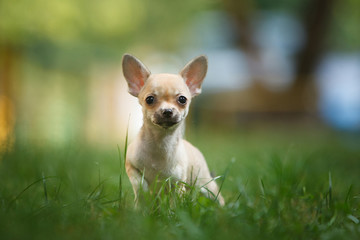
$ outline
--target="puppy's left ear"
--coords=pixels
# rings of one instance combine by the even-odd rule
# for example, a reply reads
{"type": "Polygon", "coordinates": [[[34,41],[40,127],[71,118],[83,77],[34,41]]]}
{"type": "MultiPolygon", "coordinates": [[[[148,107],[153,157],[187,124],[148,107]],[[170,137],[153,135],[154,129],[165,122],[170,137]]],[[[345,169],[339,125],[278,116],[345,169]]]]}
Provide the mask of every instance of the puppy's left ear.
{"type": "Polygon", "coordinates": [[[192,96],[193,98],[201,93],[201,86],[207,72],[207,57],[203,55],[196,58],[191,61],[181,70],[180,74],[183,78],[185,81],[189,89],[192,96]]]}

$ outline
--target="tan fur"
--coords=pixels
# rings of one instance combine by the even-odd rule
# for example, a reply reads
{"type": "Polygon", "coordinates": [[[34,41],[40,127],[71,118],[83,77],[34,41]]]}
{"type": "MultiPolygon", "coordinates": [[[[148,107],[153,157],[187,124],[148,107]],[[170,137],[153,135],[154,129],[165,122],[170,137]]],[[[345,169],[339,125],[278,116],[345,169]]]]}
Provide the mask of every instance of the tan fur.
{"type": "MultiPolygon", "coordinates": [[[[190,185],[194,184],[199,187],[202,187],[201,191],[209,198],[213,198],[213,195],[208,192],[209,189],[216,197],[219,191],[217,184],[213,181],[205,160],[201,152],[183,138],[184,124],[184,120],[187,116],[192,97],[201,93],[201,85],[207,70],[207,59],[203,56],[198,57],[186,65],[179,75],[171,74],[151,74],[149,70],[137,59],[130,55],[124,55],[123,60],[123,71],[129,87],[129,93],[137,97],[142,107],[144,119],[142,128],[134,141],[129,145],[126,160],[126,170],[135,194],[135,201],[137,202],[141,185],[143,191],[148,191],[151,185],[157,180],[163,180],[170,177],[176,181],[183,181],[190,185]],[[180,96],[185,97],[187,100],[185,104],[180,103],[180,96]],[[153,97],[154,101],[150,104],[147,101],[147,97],[153,97]],[[143,183],[141,177],[144,176],[143,183]]],[[[224,200],[220,193],[218,199],[220,205],[224,205],[224,200]]]]}

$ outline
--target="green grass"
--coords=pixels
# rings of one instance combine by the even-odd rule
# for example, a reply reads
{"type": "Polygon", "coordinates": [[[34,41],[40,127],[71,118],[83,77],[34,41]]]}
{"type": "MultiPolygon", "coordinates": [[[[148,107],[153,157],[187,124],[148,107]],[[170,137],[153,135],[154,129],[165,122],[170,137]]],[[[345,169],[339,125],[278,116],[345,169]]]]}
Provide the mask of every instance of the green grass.
{"type": "Polygon", "coordinates": [[[0,161],[0,239],[360,239],[360,156],[359,137],[337,134],[327,130],[309,127],[298,130],[279,128],[254,128],[228,131],[201,129],[187,133],[187,138],[202,150],[212,170],[224,177],[216,181],[220,184],[223,182],[222,191],[227,203],[224,208],[201,196],[195,189],[181,196],[175,193],[145,194],[142,209],[133,210],[133,193],[123,167],[124,148],[115,145],[103,150],[78,144],[73,144],[56,149],[45,147],[41,148],[27,145],[15,145],[13,151],[3,154],[0,161]]]}

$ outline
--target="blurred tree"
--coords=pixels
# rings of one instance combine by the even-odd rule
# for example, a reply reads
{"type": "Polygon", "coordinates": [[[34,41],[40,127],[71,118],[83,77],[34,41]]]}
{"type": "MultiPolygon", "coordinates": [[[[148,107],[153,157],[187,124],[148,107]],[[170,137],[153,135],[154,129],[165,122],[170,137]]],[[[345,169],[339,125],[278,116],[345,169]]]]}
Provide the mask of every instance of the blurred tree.
{"type": "Polygon", "coordinates": [[[208,3],[202,1],[180,0],[171,1],[161,0],[152,1],[142,0],[65,0],[57,1],[35,0],[0,0],[0,99],[8,99],[3,101],[0,118],[0,132],[5,129],[11,129],[14,121],[12,116],[16,108],[15,103],[14,84],[19,80],[17,72],[21,72],[21,62],[26,61],[34,63],[46,68],[55,68],[76,73],[87,72],[89,65],[93,62],[107,61],[113,59],[118,62],[124,50],[141,43],[142,49],[158,47],[164,49],[174,49],[179,40],[178,36],[182,33],[181,29],[191,21],[190,17],[194,11],[207,7],[208,3]]]}
{"type": "Polygon", "coordinates": [[[155,46],[168,49],[174,49],[177,43],[179,34],[186,24],[190,22],[192,13],[197,10],[205,8],[209,5],[203,1],[177,0],[169,2],[164,0],[149,1],[143,0],[75,0],[50,1],[40,0],[19,0],[15,2],[8,0],[0,0],[0,47],[16,49],[22,51],[26,50],[26,54],[31,58],[37,60],[46,65],[54,61],[58,64],[65,64],[69,61],[73,64],[91,59],[94,54],[97,58],[103,56],[122,56],[121,50],[140,43],[144,45],[148,43],[155,46]],[[51,57],[47,56],[51,51],[51,57]]]}
{"type": "MultiPolygon", "coordinates": [[[[94,34],[95,38],[98,36],[103,36],[104,29],[110,32],[119,25],[113,26],[113,21],[118,20],[117,23],[122,23],[131,17],[126,9],[128,6],[123,7],[123,14],[117,14],[111,6],[103,5],[99,9],[91,18],[89,13],[95,2],[78,1],[76,2],[67,0],[61,1],[50,1],[36,0],[32,1],[22,0],[16,1],[0,0],[0,99],[2,99],[2,114],[0,117],[2,132],[10,133],[13,125],[14,118],[12,116],[14,112],[14,94],[15,72],[19,71],[19,65],[24,54],[27,50],[35,48],[37,59],[44,59],[44,49],[49,46],[59,46],[74,45],[81,40],[80,36],[88,38],[94,30],[98,34],[94,34]],[[111,17],[122,16],[120,20],[111,17]]],[[[128,31],[125,24],[121,31],[128,31]]],[[[45,62],[50,59],[45,59],[45,62]]]]}
{"type": "Polygon", "coordinates": [[[360,20],[359,17],[360,2],[355,0],[338,1],[332,0],[316,0],[300,1],[302,0],[288,1],[246,0],[241,1],[233,0],[223,0],[224,8],[233,17],[237,27],[238,37],[238,45],[245,53],[248,59],[250,71],[261,71],[261,64],[259,61],[259,49],[254,40],[252,23],[256,17],[257,12],[263,10],[279,10],[291,12],[301,21],[304,28],[305,36],[305,41],[297,56],[295,67],[296,71],[293,83],[286,91],[278,92],[272,92],[259,83],[262,81],[256,81],[253,87],[247,95],[252,99],[254,110],[267,111],[280,111],[284,110],[289,111],[302,111],[310,109],[314,107],[316,96],[315,91],[312,87],[314,78],[314,71],[325,50],[333,49],[340,50],[356,49],[359,51],[360,41],[359,30],[354,28],[360,20]],[[344,34],[339,36],[337,32],[341,32],[344,34]],[[343,42],[339,39],[344,36],[343,42]]]}
{"type": "Polygon", "coordinates": [[[303,47],[299,53],[296,65],[296,75],[295,82],[294,86],[303,89],[300,91],[304,91],[304,82],[311,80],[315,69],[326,46],[326,38],[329,34],[329,28],[332,23],[331,17],[334,6],[335,0],[311,0],[313,1],[308,1],[304,8],[302,15],[303,23],[305,31],[306,37],[305,43],[303,47]]]}
{"type": "Polygon", "coordinates": [[[5,149],[6,149],[12,145],[13,138],[11,137],[14,124],[14,108],[12,103],[11,88],[11,82],[12,78],[11,74],[13,69],[13,65],[15,53],[11,52],[12,49],[6,48],[0,48],[0,57],[1,55],[0,62],[0,153],[5,149]]]}

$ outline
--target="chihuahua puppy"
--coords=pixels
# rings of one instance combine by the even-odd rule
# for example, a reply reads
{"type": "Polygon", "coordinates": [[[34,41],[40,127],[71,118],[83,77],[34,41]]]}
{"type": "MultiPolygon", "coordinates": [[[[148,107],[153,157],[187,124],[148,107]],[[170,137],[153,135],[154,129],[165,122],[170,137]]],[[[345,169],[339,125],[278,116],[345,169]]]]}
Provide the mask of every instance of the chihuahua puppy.
{"type": "Polygon", "coordinates": [[[138,202],[140,187],[145,191],[151,190],[151,186],[157,181],[169,178],[186,183],[190,185],[194,184],[199,187],[201,192],[211,199],[216,199],[222,207],[225,202],[219,191],[218,187],[214,180],[211,176],[206,162],[201,152],[183,138],[185,119],[188,113],[192,98],[201,93],[201,86],[207,71],[207,58],[204,56],[199,56],[188,63],[181,71],[179,75],[171,74],[151,74],[147,67],[136,58],[130,55],[124,54],[122,63],[124,76],[128,84],[128,89],[130,94],[138,98],[139,102],[142,107],[143,117],[143,125],[135,140],[129,145],[126,158],[126,171],[132,185],[135,195],[135,205],[138,202]]]}

